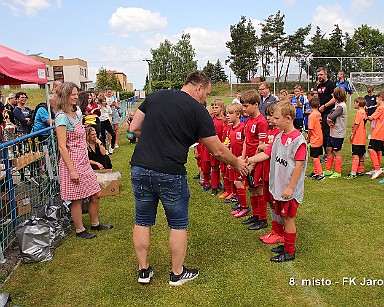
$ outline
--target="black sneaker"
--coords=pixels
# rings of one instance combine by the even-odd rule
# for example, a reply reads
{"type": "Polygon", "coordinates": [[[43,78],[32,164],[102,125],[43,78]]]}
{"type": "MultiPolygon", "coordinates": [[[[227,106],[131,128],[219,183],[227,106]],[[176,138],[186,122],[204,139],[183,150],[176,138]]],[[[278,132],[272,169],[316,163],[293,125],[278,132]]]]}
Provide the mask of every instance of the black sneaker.
{"type": "Polygon", "coordinates": [[[211,186],[206,186],[205,184],[202,188],[202,192],[207,192],[210,188],[211,190],[211,186]]]}
{"type": "Polygon", "coordinates": [[[349,175],[344,178],[349,179],[355,179],[357,177],[357,173],[355,174],[350,173],[349,175]]]}
{"type": "Polygon", "coordinates": [[[267,220],[260,220],[258,221],[252,225],[248,227],[248,230],[258,230],[268,227],[268,223],[267,220]]]}
{"type": "Polygon", "coordinates": [[[211,194],[212,196],[216,196],[218,193],[218,189],[212,189],[211,194]]]}
{"type": "Polygon", "coordinates": [[[280,254],[284,252],[284,245],[279,245],[279,246],[272,248],[271,249],[272,252],[280,254]]]}
{"type": "Polygon", "coordinates": [[[152,277],[153,277],[154,273],[150,265],[147,269],[143,269],[139,270],[138,278],[138,282],[141,284],[149,284],[152,277]]]}
{"type": "Polygon", "coordinates": [[[244,225],[256,223],[258,221],[259,221],[258,217],[256,216],[251,216],[247,219],[242,221],[241,223],[244,225]]]}
{"type": "Polygon", "coordinates": [[[325,179],[325,178],[324,174],[317,174],[319,175],[315,175],[311,178],[314,180],[320,181],[325,179]]]}
{"type": "Polygon", "coordinates": [[[226,199],[225,198],[224,203],[232,203],[236,202],[237,204],[238,200],[236,197],[231,197],[230,199],[226,199]]]}
{"type": "Polygon", "coordinates": [[[295,258],[295,253],[291,254],[288,254],[285,250],[284,252],[274,256],[270,258],[270,261],[273,262],[279,263],[294,260],[295,258]]]}
{"type": "Polygon", "coordinates": [[[311,178],[315,176],[316,174],[313,172],[310,173],[306,175],[307,178],[311,178]]]}
{"type": "Polygon", "coordinates": [[[84,231],[77,233],[76,232],[76,236],[84,239],[92,239],[98,237],[94,234],[88,233],[85,229],[84,231]]]}
{"type": "Polygon", "coordinates": [[[359,176],[364,176],[364,172],[356,172],[356,175],[359,176]]]}
{"type": "Polygon", "coordinates": [[[169,285],[174,286],[178,286],[183,284],[194,279],[198,276],[198,270],[196,269],[187,269],[187,268],[183,266],[183,270],[181,274],[179,275],[175,275],[172,271],[170,274],[170,278],[169,285]]]}
{"type": "Polygon", "coordinates": [[[100,224],[96,226],[91,226],[90,229],[93,230],[99,231],[104,230],[112,229],[113,227],[112,225],[106,224],[100,224]]]}
{"type": "Polygon", "coordinates": [[[219,182],[218,185],[218,189],[220,190],[224,190],[224,186],[223,183],[219,182]]]}

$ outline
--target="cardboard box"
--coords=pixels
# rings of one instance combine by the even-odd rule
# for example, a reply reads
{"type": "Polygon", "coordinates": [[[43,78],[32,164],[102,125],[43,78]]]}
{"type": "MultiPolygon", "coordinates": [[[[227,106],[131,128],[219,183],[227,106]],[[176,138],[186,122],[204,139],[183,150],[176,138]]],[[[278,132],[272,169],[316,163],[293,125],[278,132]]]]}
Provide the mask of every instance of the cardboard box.
{"type": "MultiPolygon", "coordinates": [[[[101,189],[101,196],[109,196],[118,195],[119,193],[119,180],[112,180],[107,187],[104,188],[104,187],[100,185],[101,189]]],[[[102,170],[95,170],[96,173],[112,173],[112,170],[110,169],[106,169],[102,170]]]]}
{"type": "MultiPolygon", "coordinates": [[[[32,212],[32,200],[37,198],[38,189],[32,185],[27,184],[23,183],[16,186],[14,190],[15,199],[16,203],[16,208],[17,216],[22,216],[32,212]]],[[[11,203],[9,197],[9,193],[2,192],[0,193],[1,203],[1,216],[3,219],[6,215],[9,219],[11,216],[11,203]]]]}

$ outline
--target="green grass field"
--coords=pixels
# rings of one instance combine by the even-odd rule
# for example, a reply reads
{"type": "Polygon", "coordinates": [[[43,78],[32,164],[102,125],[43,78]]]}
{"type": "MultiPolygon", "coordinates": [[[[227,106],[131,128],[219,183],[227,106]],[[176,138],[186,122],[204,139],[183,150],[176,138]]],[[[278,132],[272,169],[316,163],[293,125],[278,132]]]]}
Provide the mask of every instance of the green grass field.
{"type": "MultiPolygon", "coordinates": [[[[258,236],[267,232],[270,228],[259,231],[249,231],[230,215],[230,206],[221,202],[218,198],[202,193],[198,181],[191,178],[199,172],[191,151],[187,165],[189,184],[191,191],[189,241],[186,265],[200,269],[200,276],[195,280],[177,288],[169,287],[168,282],[171,263],[167,244],[168,230],[161,205],[158,211],[157,225],[153,227],[150,261],[155,273],[150,286],[142,286],[137,283],[137,265],[131,237],[134,223],[134,204],[129,177],[130,169],[129,160],[134,148],[122,135],[119,149],[112,155],[114,168],[122,173],[120,195],[102,198],[100,220],[115,225],[112,230],[99,233],[96,239],[87,241],[76,238],[73,230],[60,247],[55,250],[53,261],[36,264],[21,264],[0,291],[11,293],[14,305],[23,306],[275,306],[383,306],[384,298],[383,286],[364,286],[359,283],[365,278],[384,280],[384,238],[382,234],[383,216],[383,186],[368,176],[360,177],[353,180],[340,179],[319,181],[305,179],[305,195],[303,204],[299,208],[296,224],[298,231],[296,261],[279,264],[272,263],[268,260],[272,255],[270,248],[259,240],[258,236]],[[344,283],[351,278],[356,284],[344,283]]],[[[351,165],[350,145],[345,141],[344,152],[343,177],[349,173],[351,165]]],[[[366,170],[373,168],[371,162],[366,160],[366,170]]],[[[84,215],[85,225],[89,227],[89,217],[84,215]]],[[[349,123],[355,112],[349,111],[349,123]]],[[[307,173],[314,167],[310,161],[307,173]]]]}

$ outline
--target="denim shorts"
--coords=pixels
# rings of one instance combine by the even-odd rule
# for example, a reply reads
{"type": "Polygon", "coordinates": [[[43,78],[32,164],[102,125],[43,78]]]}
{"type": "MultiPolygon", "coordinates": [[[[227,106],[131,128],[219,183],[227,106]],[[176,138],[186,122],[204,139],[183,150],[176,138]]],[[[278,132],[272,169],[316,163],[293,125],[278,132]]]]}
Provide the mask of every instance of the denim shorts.
{"type": "Polygon", "coordinates": [[[135,224],[141,226],[151,226],[155,225],[158,204],[160,199],[163,206],[169,227],[173,229],[184,229],[188,228],[188,208],[190,193],[187,182],[187,175],[174,175],[162,173],[136,166],[132,166],[131,171],[131,176],[132,188],[134,196],[136,213],[135,214],[135,224]]]}

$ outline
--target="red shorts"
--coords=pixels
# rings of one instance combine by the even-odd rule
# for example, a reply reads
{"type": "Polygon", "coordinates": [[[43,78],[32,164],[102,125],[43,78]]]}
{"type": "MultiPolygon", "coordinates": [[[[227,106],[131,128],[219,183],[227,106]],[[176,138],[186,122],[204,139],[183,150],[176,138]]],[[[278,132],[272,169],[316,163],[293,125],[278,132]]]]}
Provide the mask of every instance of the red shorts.
{"type": "Polygon", "coordinates": [[[275,201],[275,213],[278,215],[284,216],[288,216],[292,218],[296,217],[297,212],[299,204],[295,199],[290,199],[292,200],[284,201],[275,201]]]}
{"type": "Polygon", "coordinates": [[[269,203],[274,204],[275,204],[275,201],[272,195],[269,190],[269,181],[265,180],[263,182],[263,190],[264,200],[269,203]]]}
{"type": "MultiPolygon", "coordinates": [[[[257,163],[255,167],[252,172],[253,173],[254,181],[254,186],[264,185],[263,184],[263,163],[257,163]]],[[[247,185],[248,187],[248,184],[247,185]]]]}
{"type": "Polygon", "coordinates": [[[211,155],[210,154],[210,159],[211,165],[212,167],[219,166],[220,162],[220,161],[215,158],[211,155]]]}
{"type": "Polygon", "coordinates": [[[211,169],[211,163],[208,161],[201,161],[201,171],[204,173],[210,173],[211,169]]]}

